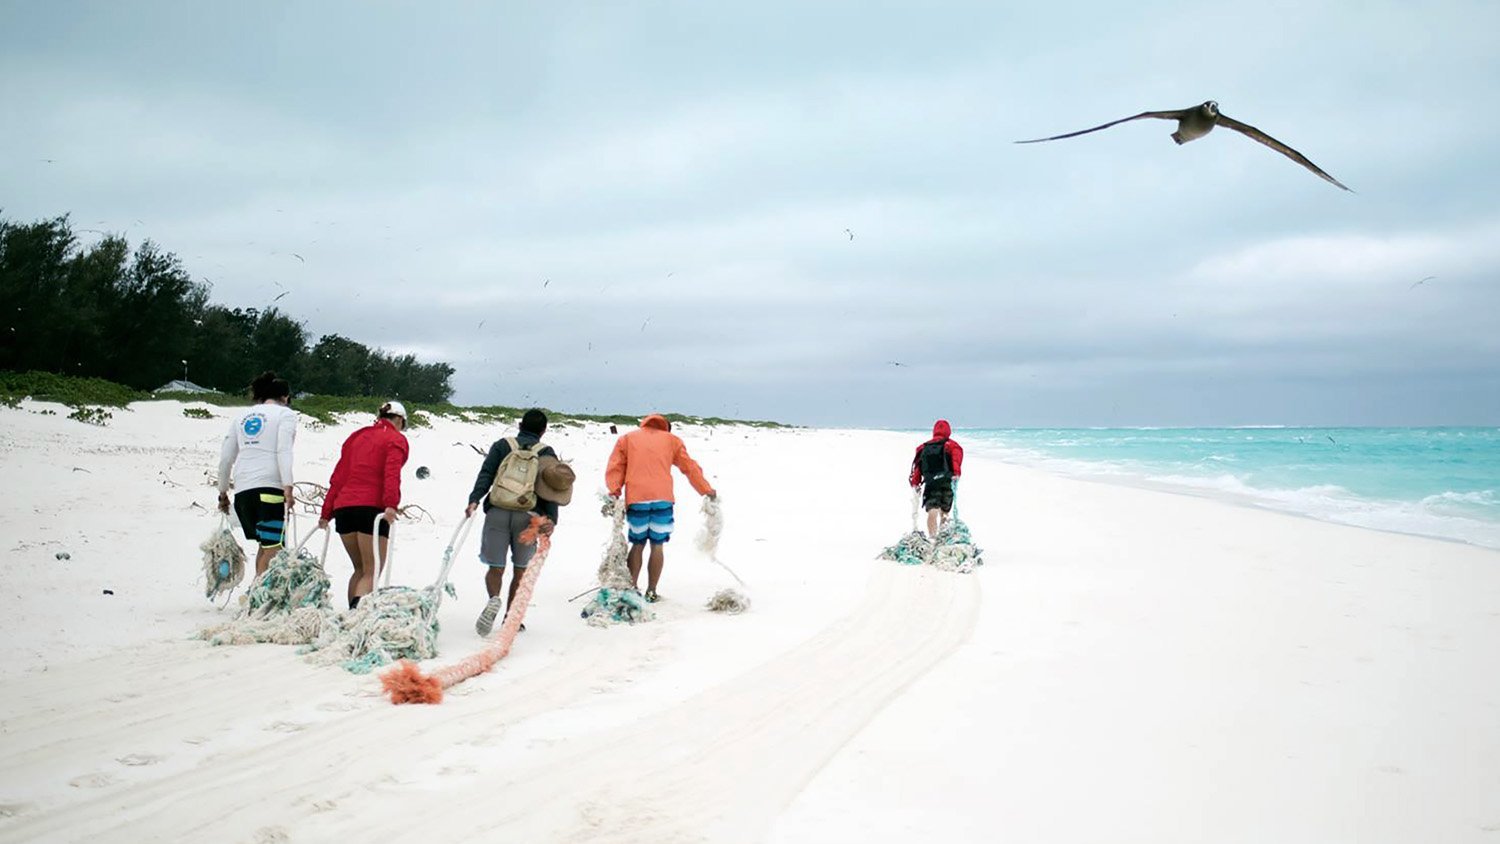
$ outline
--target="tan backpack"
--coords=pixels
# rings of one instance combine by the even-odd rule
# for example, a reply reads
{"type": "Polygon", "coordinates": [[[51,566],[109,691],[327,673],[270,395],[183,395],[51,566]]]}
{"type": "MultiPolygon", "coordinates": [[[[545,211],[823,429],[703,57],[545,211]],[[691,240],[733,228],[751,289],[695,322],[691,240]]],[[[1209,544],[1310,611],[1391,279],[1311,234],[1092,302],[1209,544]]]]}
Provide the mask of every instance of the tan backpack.
{"type": "Polygon", "coordinates": [[[488,500],[492,506],[511,511],[529,511],[535,507],[538,501],[535,489],[539,471],[539,459],[540,442],[531,448],[523,449],[515,438],[506,438],[510,451],[501,461],[488,495],[488,500]]]}

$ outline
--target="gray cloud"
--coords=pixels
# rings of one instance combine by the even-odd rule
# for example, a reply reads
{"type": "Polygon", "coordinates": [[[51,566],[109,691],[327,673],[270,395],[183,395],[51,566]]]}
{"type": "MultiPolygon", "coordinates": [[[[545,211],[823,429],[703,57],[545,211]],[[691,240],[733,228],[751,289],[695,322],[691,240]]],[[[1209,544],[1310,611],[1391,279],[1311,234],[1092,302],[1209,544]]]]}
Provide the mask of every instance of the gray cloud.
{"type": "Polygon", "coordinates": [[[1452,1],[1418,9],[1395,5],[1075,4],[1020,11],[986,4],[757,4],[736,9],[679,2],[571,9],[343,4],[61,4],[0,10],[0,153],[17,165],[0,174],[0,207],[13,219],[72,212],[77,225],[151,237],[172,250],[229,305],[265,306],[275,294],[316,333],[337,333],[455,363],[459,400],[637,412],[657,407],[812,423],[916,425],[945,414],[961,424],[1500,423],[1500,344],[1492,327],[1500,313],[1500,175],[1491,164],[1500,118],[1481,108],[1500,67],[1488,34],[1500,27],[1500,6],[1452,1]],[[1020,148],[1009,142],[1208,99],[1298,148],[1359,193],[1340,193],[1274,153],[1228,131],[1176,148],[1167,123],[1143,121],[1071,141],[1020,148]]]}

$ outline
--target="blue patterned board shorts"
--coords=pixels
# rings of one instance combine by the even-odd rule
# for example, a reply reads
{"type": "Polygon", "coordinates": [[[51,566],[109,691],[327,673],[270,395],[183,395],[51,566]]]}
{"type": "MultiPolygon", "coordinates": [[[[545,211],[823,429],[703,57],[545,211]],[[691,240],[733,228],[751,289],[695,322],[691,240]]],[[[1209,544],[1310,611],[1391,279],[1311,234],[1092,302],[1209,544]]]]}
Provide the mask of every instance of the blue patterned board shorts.
{"type": "Polygon", "coordinates": [[[642,544],[649,541],[654,544],[662,544],[669,541],[674,526],[673,503],[668,501],[648,501],[627,505],[626,516],[628,527],[628,539],[631,544],[642,544]]]}

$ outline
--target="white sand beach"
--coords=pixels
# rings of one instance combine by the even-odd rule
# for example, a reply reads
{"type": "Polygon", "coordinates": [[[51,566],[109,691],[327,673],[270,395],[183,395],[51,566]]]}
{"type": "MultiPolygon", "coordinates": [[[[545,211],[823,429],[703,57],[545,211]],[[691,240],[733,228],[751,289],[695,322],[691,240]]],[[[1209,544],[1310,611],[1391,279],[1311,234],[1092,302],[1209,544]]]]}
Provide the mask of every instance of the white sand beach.
{"type": "MultiPolygon", "coordinates": [[[[1200,498],[1065,479],[974,455],[966,461],[958,505],[987,561],[971,576],[904,567],[873,558],[911,526],[905,475],[917,438],[886,432],[687,427],[679,431],[722,495],[727,526],[718,556],[748,581],[752,611],[735,617],[707,613],[705,599],[733,581],[693,547],[699,499],[679,480],[678,521],[654,622],[601,629],[586,626],[568,598],[590,587],[610,528],[593,500],[613,438],[601,425],[551,429],[547,438],[580,474],[513,654],[436,705],[392,706],[375,678],[308,663],[285,646],[210,647],[191,634],[232,614],[203,599],[199,542],[218,524],[208,483],[229,410],[188,419],[177,402],[137,403],[101,428],[70,420],[56,404],[0,409],[0,469],[12,504],[0,512],[0,841],[247,842],[409,841],[870,842],[1461,842],[1500,839],[1500,551],[1332,524],[1200,498]]],[[[471,451],[509,430],[443,419],[411,432],[404,496],[437,518],[398,526],[394,582],[423,586],[434,577],[481,458],[471,451]]],[[[458,597],[443,603],[439,666],[479,648],[472,624],[484,601],[476,536],[454,570],[458,597]]],[[[353,418],[335,426],[302,428],[297,439],[297,479],[325,482],[353,418]]],[[[326,561],[340,606],[349,563],[336,546],[326,561]]]]}

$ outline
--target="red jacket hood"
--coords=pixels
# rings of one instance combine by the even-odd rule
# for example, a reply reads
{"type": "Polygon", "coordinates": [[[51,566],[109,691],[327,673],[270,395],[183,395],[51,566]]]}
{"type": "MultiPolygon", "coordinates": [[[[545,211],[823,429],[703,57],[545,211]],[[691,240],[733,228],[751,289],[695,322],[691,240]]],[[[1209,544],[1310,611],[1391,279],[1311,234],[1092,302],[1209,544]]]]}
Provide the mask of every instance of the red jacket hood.
{"type": "Polygon", "coordinates": [[[663,416],[659,414],[650,414],[642,419],[640,423],[640,427],[645,428],[653,428],[664,431],[668,431],[670,427],[668,420],[663,416]]]}
{"type": "Polygon", "coordinates": [[[933,427],[933,437],[947,438],[951,436],[951,427],[948,421],[944,420],[937,420],[933,427]]]}

